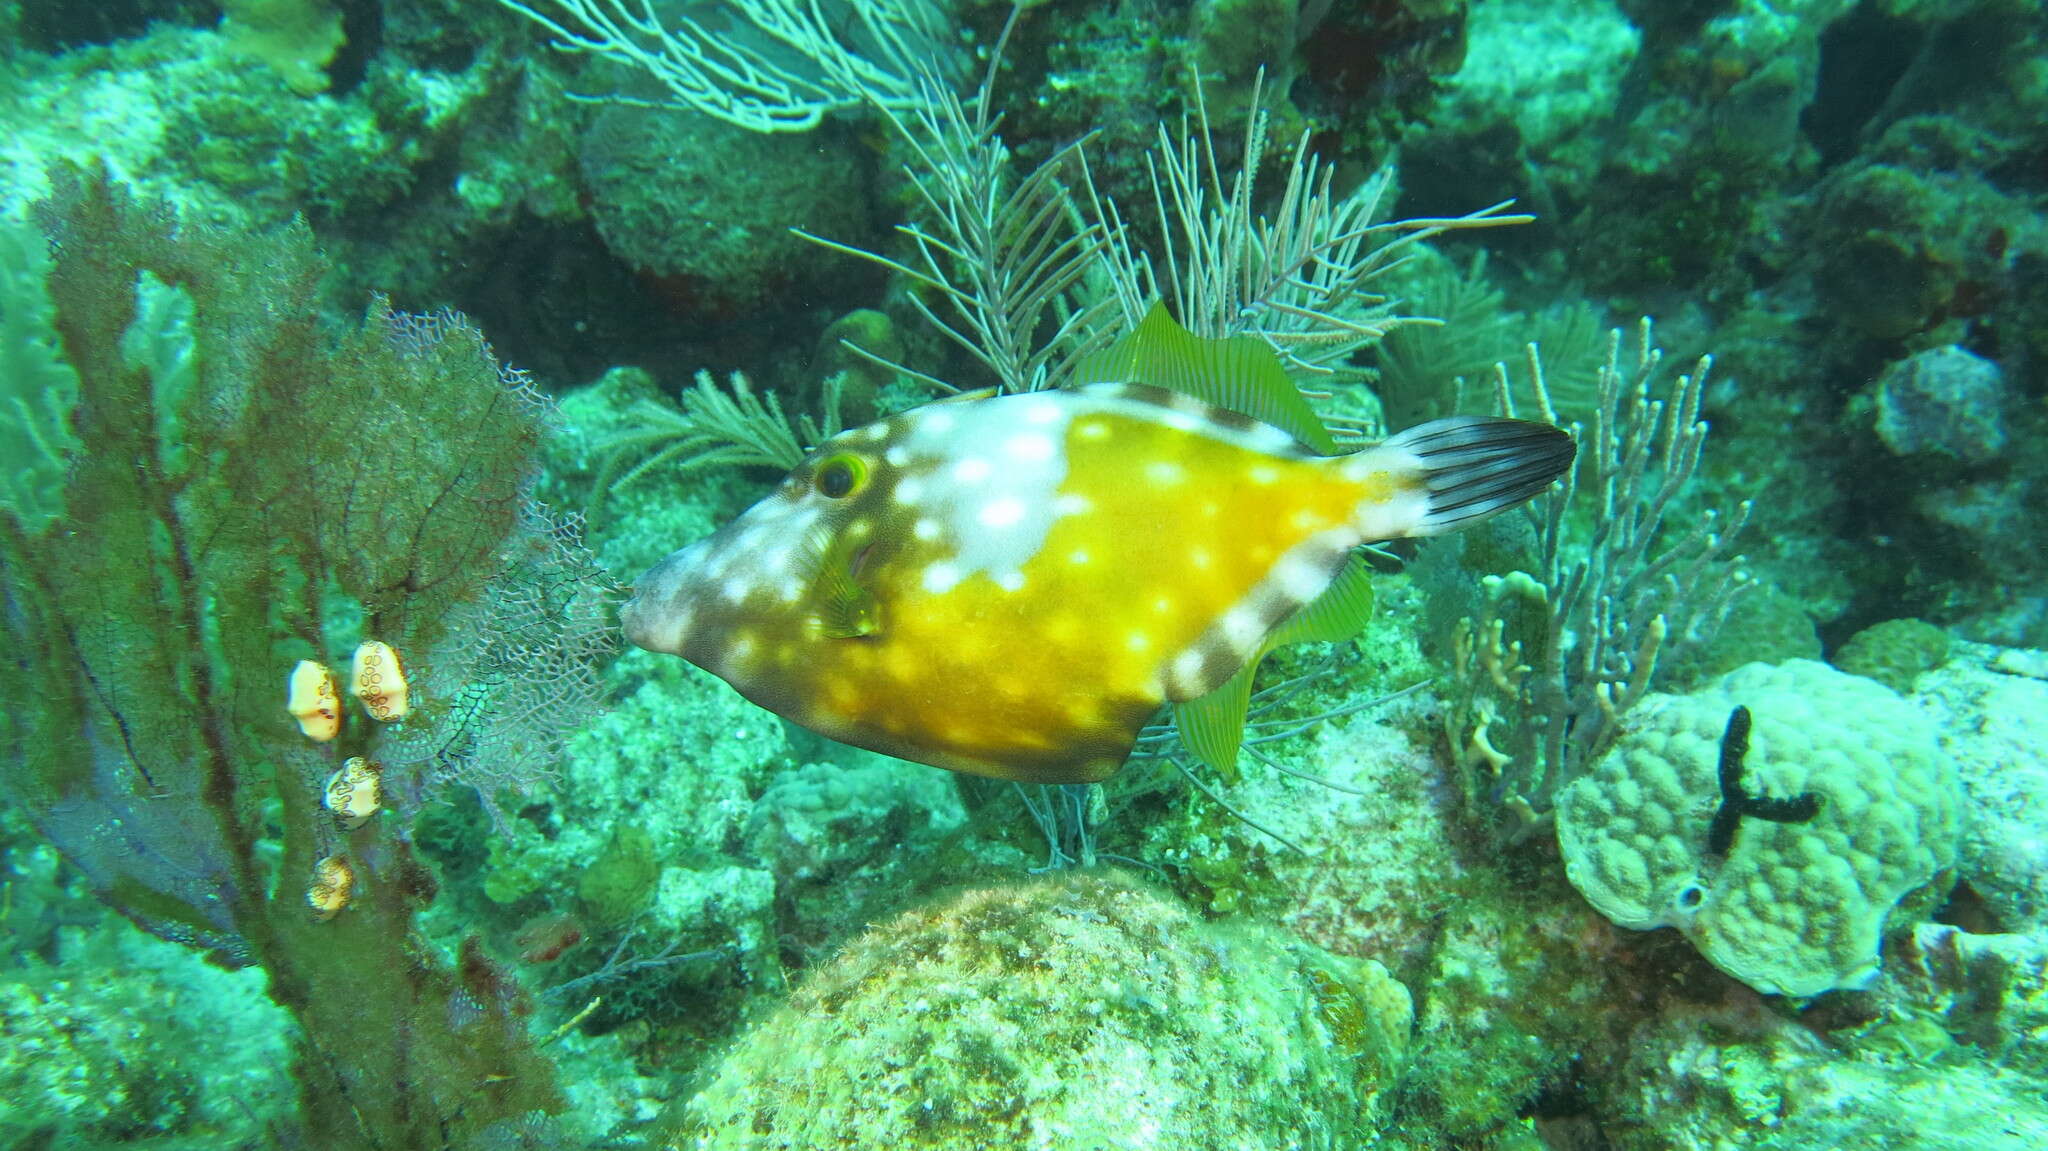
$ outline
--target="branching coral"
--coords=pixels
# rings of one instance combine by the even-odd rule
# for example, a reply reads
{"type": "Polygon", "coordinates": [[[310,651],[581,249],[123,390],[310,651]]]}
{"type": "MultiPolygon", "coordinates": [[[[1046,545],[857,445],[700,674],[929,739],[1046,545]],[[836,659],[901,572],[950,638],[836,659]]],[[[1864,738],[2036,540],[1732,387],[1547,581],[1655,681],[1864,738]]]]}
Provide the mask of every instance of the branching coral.
{"type": "MultiPolygon", "coordinates": [[[[1674,539],[1664,533],[1664,519],[1691,482],[1708,430],[1698,414],[1710,361],[1673,380],[1660,399],[1650,395],[1662,359],[1645,320],[1633,364],[1624,362],[1617,330],[1598,380],[1593,424],[1560,490],[1524,511],[1538,543],[1535,570],[1488,579],[1480,612],[1462,623],[1452,643],[1457,692],[1446,719],[1448,737],[1465,774],[1468,796],[1487,794],[1506,803],[1525,829],[1547,816],[1555,790],[1606,752],[1621,733],[1620,718],[1649,691],[1659,658],[1689,646],[1716,627],[1744,577],[1721,557],[1748,516],[1747,502],[1726,514],[1710,513],[1674,539]],[[1573,494],[1583,488],[1597,499],[1590,537],[1581,538],[1570,520],[1573,494]]],[[[1542,416],[1556,418],[1533,347],[1528,370],[1542,416]]],[[[1497,371],[1498,404],[1514,409],[1505,368],[1497,371]]]]}

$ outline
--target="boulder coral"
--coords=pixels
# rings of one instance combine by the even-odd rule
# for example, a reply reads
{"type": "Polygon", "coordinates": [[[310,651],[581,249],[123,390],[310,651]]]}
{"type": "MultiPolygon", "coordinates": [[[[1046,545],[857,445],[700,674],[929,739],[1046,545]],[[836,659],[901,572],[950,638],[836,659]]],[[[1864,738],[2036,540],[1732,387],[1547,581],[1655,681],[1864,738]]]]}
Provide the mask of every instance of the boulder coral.
{"type": "Polygon", "coordinates": [[[1650,696],[1631,714],[1628,733],[1594,769],[1564,789],[1557,810],[1557,827],[1569,879],[1604,916],[1626,928],[1678,927],[1715,966],[1764,993],[1803,996],[1868,985],[1878,972],[1880,939],[1895,905],[1956,865],[1964,801],[1954,762],[1937,747],[1933,729],[1892,690],[1813,661],[1793,660],[1780,665],[1750,664],[1687,696],[1650,696]],[[1736,752],[1735,796],[1725,769],[1732,713],[1744,709],[1755,718],[1745,754],[1736,752]],[[1727,831],[1722,826],[1731,798],[1745,815],[1727,831]]]}
{"type": "Polygon", "coordinates": [[[1370,1143],[1405,1053],[1412,1015],[1409,993],[1376,962],[1343,959],[1268,930],[1203,924],[1179,903],[1114,872],[1095,872],[967,891],[875,927],[813,973],[782,1008],[740,1039],[684,1111],[670,1147],[1124,1148],[1363,1146],[1370,1143]]]}

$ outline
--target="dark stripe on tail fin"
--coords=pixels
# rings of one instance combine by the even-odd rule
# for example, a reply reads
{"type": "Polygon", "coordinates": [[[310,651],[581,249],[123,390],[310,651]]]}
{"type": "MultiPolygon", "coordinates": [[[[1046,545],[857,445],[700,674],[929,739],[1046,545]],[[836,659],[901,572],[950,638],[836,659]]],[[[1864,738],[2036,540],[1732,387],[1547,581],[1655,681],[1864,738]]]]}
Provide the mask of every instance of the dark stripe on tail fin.
{"type": "Polygon", "coordinates": [[[1563,430],[1546,423],[1505,418],[1453,417],[1431,421],[1405,430],[1386,441],[1384,447],[1405,451],[1421,462],[1429,508],[1420,534],[1432,534],[1466,526],[1540,494],[1570,466],[1577,448],[1573,438],[1563,430]]]}

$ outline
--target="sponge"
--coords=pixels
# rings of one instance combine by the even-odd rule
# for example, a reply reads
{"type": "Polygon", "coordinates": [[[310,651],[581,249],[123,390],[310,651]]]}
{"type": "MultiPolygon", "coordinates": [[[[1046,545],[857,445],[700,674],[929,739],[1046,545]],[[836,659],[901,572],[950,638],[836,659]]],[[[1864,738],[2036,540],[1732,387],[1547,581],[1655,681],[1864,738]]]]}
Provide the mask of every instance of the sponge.
{"type": "Polygon", "coordinates": [[[1592,770],[1562,790],[1555,815],[1569,880],[1607,919],[1635,930],[1675,926],[1718,968],[1763,993],[1801,996],[1867,986],[1879,970],[1879,941],[1894,905],[1954,867],[1959,843],[1962,795],[1957,775],[1924,718],[1887,687],[1813,661],[1745,665],[1689,695],[1650,695],[1628,714],[1628,732],[1592,770]],[[1741,818],[1721,855],[1709,831],[1724,802],[1721,754],[1737,707],[1752,716],[1746,751],[1739,756],[1734,800],[1754,811],[1803,811],[1805,818],[1741,818]]]}

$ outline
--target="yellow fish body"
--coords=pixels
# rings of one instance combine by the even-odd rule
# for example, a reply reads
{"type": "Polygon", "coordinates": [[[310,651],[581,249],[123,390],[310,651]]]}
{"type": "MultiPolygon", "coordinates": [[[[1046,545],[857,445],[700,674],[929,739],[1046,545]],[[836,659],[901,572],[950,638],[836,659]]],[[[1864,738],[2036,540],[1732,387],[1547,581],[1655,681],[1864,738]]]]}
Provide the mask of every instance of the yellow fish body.
{"type": "Polygon", "coordinates": [[[836,740],[955,771],[1035,783],[1088,783],[1114,774],[1161,703],[1221,706],[1206,724],[1225,733],[1193,745],[1204,759],[1234,759],[1250,670],[1284,622],[1351,594],[1350,550],[1364,542],[1445,531],[1514,505],[1545,488],[1571,461],[1571,438],[1550,425],[1498,419],[1438,420],[1356,453],[1341,456],[1269,352],[1253,340],[1198,341],[1158,311],[1120,345],[1082,365],[1076,376],[1098,382],[1056,391],[946,399],[828,439],[769,496],[709,538],[674,553],[643,577],[623,615],[628,639],[646,649],[677,654],[726,680],[751,701],[836,740]]]}

